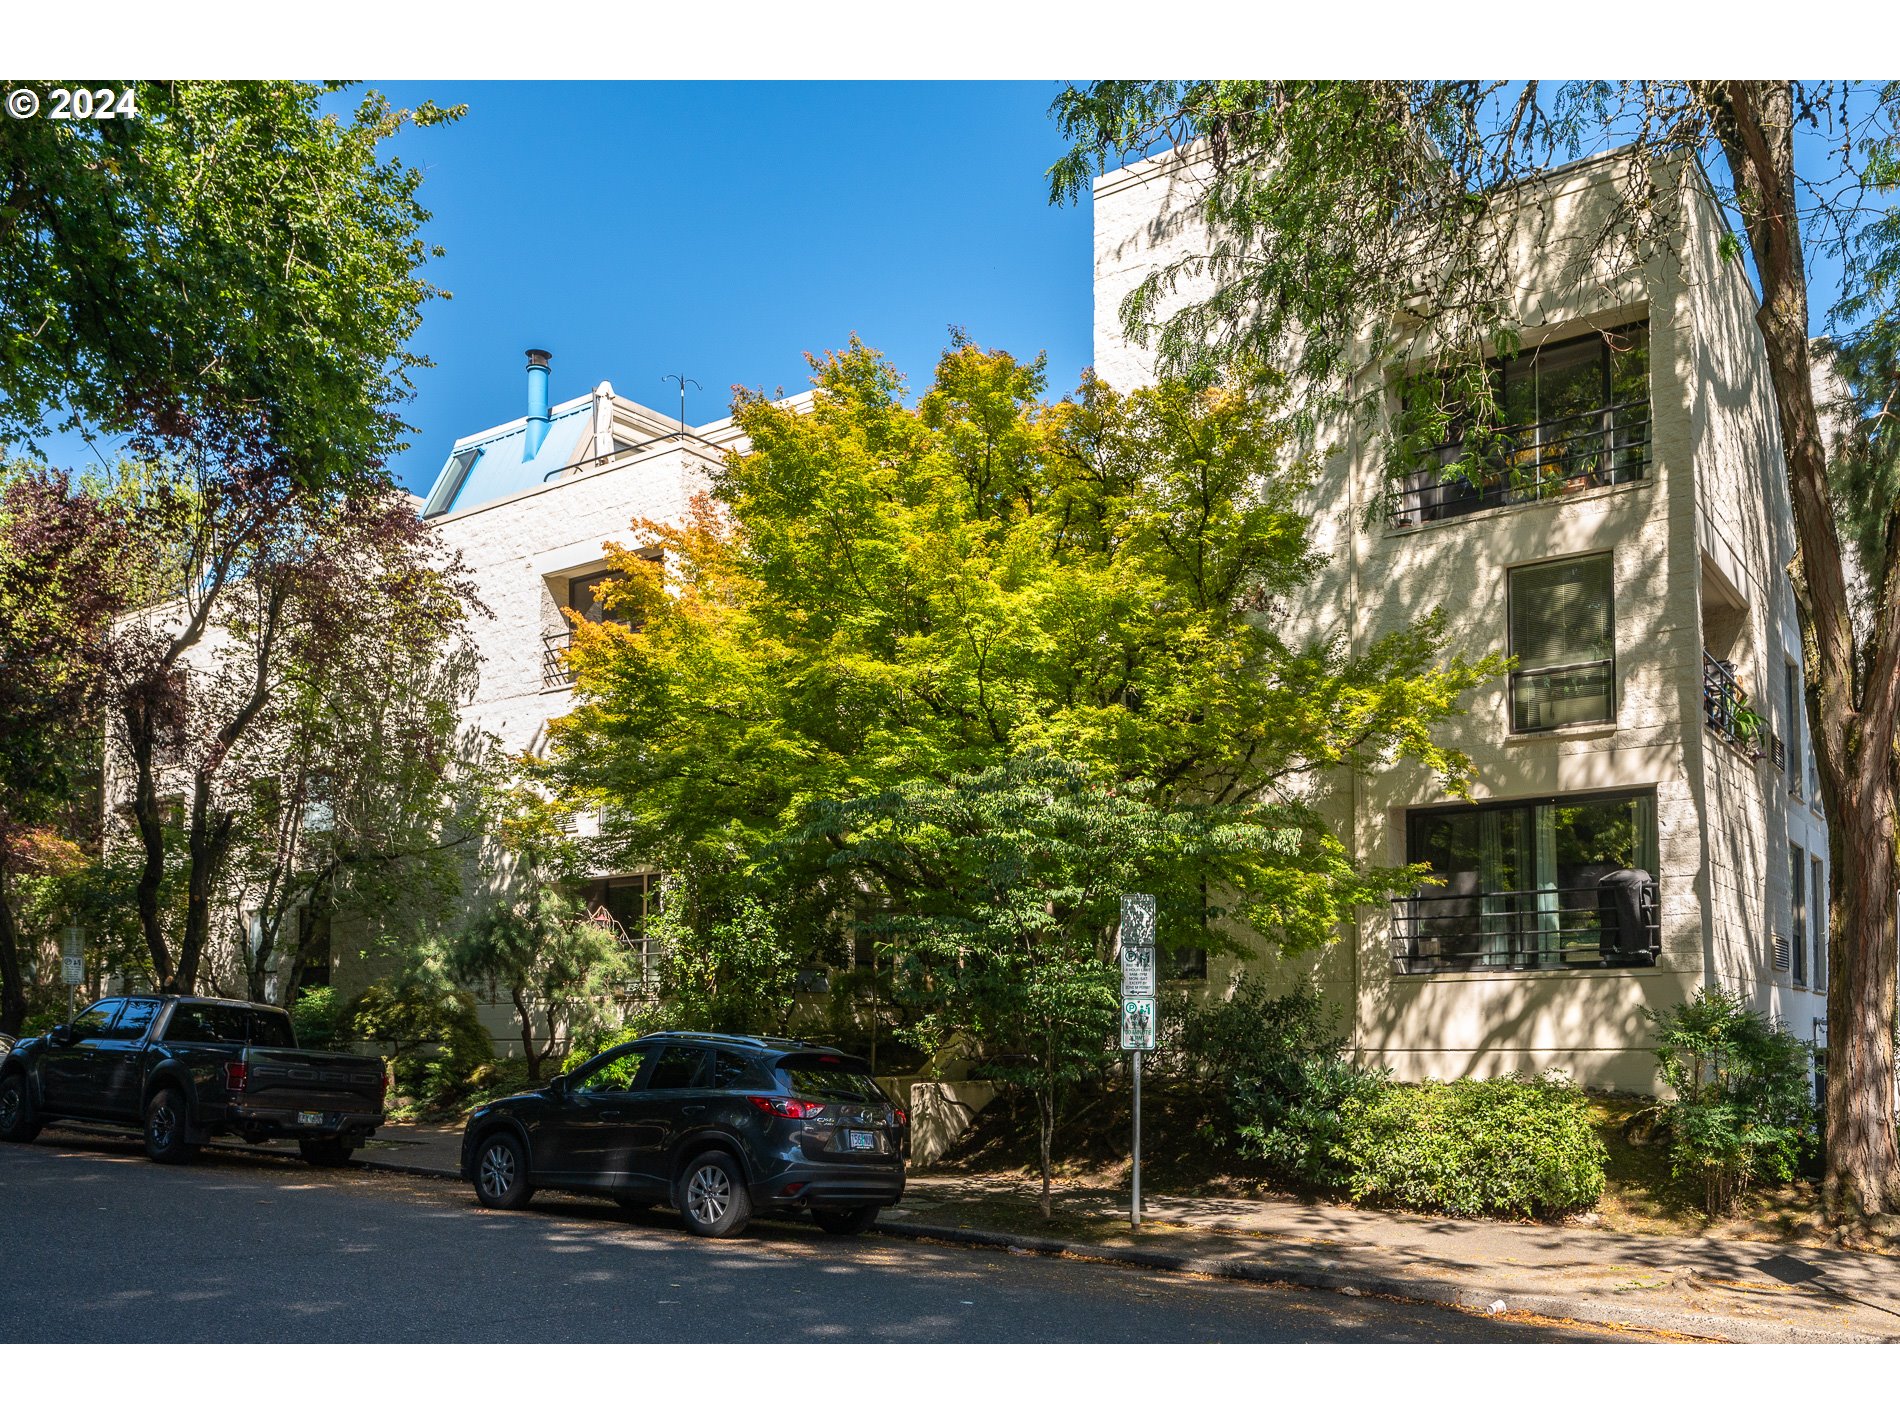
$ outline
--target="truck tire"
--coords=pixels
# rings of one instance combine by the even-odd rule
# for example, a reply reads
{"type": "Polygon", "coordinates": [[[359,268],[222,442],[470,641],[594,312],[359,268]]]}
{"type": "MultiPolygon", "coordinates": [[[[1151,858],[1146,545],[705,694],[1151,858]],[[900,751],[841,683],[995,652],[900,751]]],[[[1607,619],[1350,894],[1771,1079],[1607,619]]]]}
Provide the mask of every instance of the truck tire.
{"type": "Polygon", "coordinates": [[[526,1156],[521,1141],[514,1133],[504,1130],[490,1135],[479,1144],[476,1155],[474,1185],[478,1200],[483,1207],[499,1210],[511,1210],[525,1207],[535,1191],[529,1182],[526,1156]]]}
{"type": "Polygon", "coordinates": [[[700,1154],[687,1164],[679,1179],[676,1196],[686,1227],[696,1236],[727,1238],[740,1234],[749,1223],[752,1208],[749,1190],[737,1165],[727,1153],[715,1150],[700,1154]]]}
{"type": "Polygon", "coordinates": [[[147,1155],[155,1163],[174,1165],[189,1163],[196,1155],[198,1147],[187,1140],[188,1110],[183,1096],[177,1089],[167,1087],[159,1090],[147,1105],[144,1122],[144,1139],[147,1155]]]}
{"type": "Polygon", "coordinates": [[[853,1208],[833,1209],[812,1208],[812,1218],[828,1235],[855,1236],[867,1230],[875,1223],[880,1209],[875,1206],[862,1206],[853,1208]]]}
{"type": "Polygon", "coordinates": [[[32,1106],[29,1088],[24,1073],[14,1072],[0,1079],[0,1141],[16,1143],[30,1143],[39,1135],[42,1125],[32,1106]]]}
{"type": "Polygon", "coordinates": [[[299,1154],[306,1163],[314,1167],[330,1169],[345,1167],[350,1161],[355,1147],[346,1137],[301,1138],[298,1143],[299,1154]]]}

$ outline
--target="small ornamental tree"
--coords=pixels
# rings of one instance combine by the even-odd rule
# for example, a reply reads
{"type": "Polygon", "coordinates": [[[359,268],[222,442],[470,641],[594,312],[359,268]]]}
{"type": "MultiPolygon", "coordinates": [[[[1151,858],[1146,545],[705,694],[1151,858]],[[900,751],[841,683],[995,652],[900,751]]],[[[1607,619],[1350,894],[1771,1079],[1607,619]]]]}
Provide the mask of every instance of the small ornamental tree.
{"type": "Polygon", "coordinates": [[[1191,877],[1231,884],[1250,865],[1291,859],[1281,830],[1251,806],[1158,808],[1147,786],[1105,784],[1082,764],[1024,757],[942,782],[919,780],[835,806],[815,822],[811,834],[835,847],[832,865],[886,888],[892,906],[877,928],[895,943],[900,991],[921,1013],[909,1034],[929,1053],[959,1034],[981,1045],[985,1076],[1024,1087],[1038,1107],[1043,1216],[1051,1212],[1052,1143],[1060,1096],[1079,1080],[1099,1076],[1112,1061],[1118,1021],[1118,972],[1111,953],[1122,893],[1133,889],[1178,887],[1191,877]]]}
{"type": "Polygon", "coordinates": [[[552,885],[539,884],[498,900],[476,914],[446,946],[445,966],[456,982],[481,986],[493,1000],[505,995],[516,1012],[523,1054],[531,1077],[539,1077],[545,1060],[576,1034],[591,1028],[600,1016],[599,1006],[628,975],[627,955],[617,935],[588,919],[584,907],[552,885]]]}

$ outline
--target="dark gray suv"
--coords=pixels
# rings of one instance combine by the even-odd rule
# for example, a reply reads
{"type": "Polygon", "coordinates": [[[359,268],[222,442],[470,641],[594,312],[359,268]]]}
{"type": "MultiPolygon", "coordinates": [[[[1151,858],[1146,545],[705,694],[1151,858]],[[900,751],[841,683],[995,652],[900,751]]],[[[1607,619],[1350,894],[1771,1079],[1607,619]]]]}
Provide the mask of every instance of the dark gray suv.
{"type": "Polygon", "coordinates": [[[485,1208],[521,1208],[539,1187],[607,1193],[632,1210],[670,1204],[695,1234],[725,1238],[741,1232],[754,1215],[787,1215],[806,1210],[828,1233],[856,1234],[871,1226],[881,1208],[898,1202],[904,1190],[908,1116],[881,1091],[864,1062],[829,1047],[779,1038],[670,1032],[651,1035],[607,1050],[540,1090],[491,1102],[470,1117],[462,1144],[461,1170],[485,1208]]]}

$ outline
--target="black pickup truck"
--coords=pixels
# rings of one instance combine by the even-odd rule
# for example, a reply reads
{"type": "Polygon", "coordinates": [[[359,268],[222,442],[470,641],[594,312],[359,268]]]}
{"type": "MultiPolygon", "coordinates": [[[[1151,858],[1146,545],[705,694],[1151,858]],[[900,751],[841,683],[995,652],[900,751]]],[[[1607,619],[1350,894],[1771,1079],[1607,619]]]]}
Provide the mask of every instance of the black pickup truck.
{"type": "Polygon", "coordinates": [[[214,1135],[229,1134],[255,1144],[274,1137],[294,1137],[305,1160],[316,1166],[342,1166],[384,1120],[386,1065],[378,1058],[298,1050],[288,1014],[273,1006],[195,997],[133,995],[103,1000],[43,1036],[21,1040],[0,1062],[0,1141],[30,1142],[47,1121],[63,1119],[143,1126],[147,1154],[158,1163],[183,1163],[214,1135]]]}

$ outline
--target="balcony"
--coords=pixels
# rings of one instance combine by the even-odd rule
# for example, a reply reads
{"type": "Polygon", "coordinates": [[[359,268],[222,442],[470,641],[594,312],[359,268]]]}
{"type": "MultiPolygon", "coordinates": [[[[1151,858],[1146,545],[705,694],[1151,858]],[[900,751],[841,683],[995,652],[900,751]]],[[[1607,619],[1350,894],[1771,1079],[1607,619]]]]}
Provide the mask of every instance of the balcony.
{"type": "Polygon", "coordinates": [[[542,690],[547,691],[570,687],[574,680],[566,655],[573,642],[573,633],[571,629],[563,629],[557,632],[543,633],[542,690]]]}
{"type": "Polygon", "coordinates": [[[1705,721],[1708,727],[1737,751],[1753,760],[1759,760],[1764,754],[1763,744],[1767,721],[1751,706],[1748,695],[1733,676],[1728,665],[1705,651],[1703,698],[1705,721]]]}
{"type": "Polygon", "coordinates": [[[1659,908],[1653,883],[1645,882],[1640,887],[1601,885],[1518,891],[1465,893],[1427,892],[1396,899],[1392,903],[1394,961],[1400,973],[1416,973],[1628,967],[1653,964],[1661,945],[1659,908]],[[1622,932],[1626,914],[1638,921],[1628,936],[1622,932]]]}
{"type": "Polygon", "coordinates": [[[1644,399],[1493,431],[1433,449],[1395,498],[1391,519],[1395,528],[1408,528],[1489,509],[1544,500],[1572,492],[1625,485],[1646,478],[1649,469],[1650,403],[1644,399]]]}
{"type": "Polygon", "coordinates": [[[615,986],[615,992],[624,1000],[657,1001],[661,992],[663,964],[670,953],[666,945],[655,938],[631,935],[616,922],[609,923],[629,958],[629,978],[615,986]]]}

